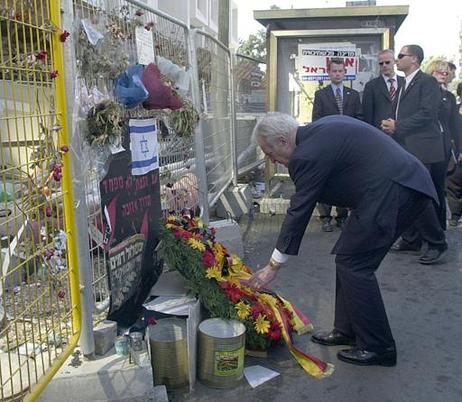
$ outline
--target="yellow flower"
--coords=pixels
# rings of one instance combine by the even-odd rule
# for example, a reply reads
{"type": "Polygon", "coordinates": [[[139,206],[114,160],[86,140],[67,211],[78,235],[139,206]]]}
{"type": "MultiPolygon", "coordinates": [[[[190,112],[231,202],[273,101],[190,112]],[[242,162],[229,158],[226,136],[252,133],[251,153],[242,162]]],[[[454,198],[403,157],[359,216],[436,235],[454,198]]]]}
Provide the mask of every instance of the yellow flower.
{"type": "Polygon", "coordinates": [[[203,228],[204,226],[204,225],[201,219],[199,218],[194,218],[193,221],[194,225],[198,228],[203,228]]]}
{"type": "Polygon", "coordinates": [[[255,330],[258,332],[256,333],[265,334],[269,331],[270,326],[270,322],[267,320],[266,321],[266,316],[263,314],[259,314],[256,320],[255,321],[255,330]]]}
{"type": "Polygon", "coordinates": [[[188,243],[191,247],[192,248],[201,252],[205,251],[206,247],[205,246],[201,241],[193,238],[189,238],[191,239],[188,239],[188,243]]]}
{"type": "Polygon", "coordinates": [[[167,221],[177,221],[177,216],[172,214],[170,214],[169,216],[168,214],[167,221]]]}
{"type": "Polygon", "coordinates": [[[207,269],[206,277],[209,279],[215,278],[218,282],[219,281],[222,279],[221,273],[221,269],[217,266],[214,266],[207,269]]]}
{"type": "Polygon", "coordinates": [[[235,306],[235,307],[237,311],[238,317],[242,319],[246,319],[249,315],[251,311],[251,309],[250,305],[242,301],[239,301],[235,306]]]}
{"type": "Polygon", "coordinates": [[[165,225],[167,229],[177,228],[181,227],[179,225],[171,223],[168,223],[165,225]]]}

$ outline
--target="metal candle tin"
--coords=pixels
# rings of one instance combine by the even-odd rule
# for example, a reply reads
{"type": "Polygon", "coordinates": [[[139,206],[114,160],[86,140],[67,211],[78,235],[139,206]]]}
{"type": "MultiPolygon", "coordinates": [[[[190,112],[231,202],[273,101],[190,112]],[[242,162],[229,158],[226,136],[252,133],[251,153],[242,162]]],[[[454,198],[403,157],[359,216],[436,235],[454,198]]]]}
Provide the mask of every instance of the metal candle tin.
{"type": "Polygon", "coordinates": [[[153,371],[154,385],[164,385],[168,388],[180,388],[189,385],[188,354],[186,320],[177,318],[166,318],[157,321],[157,325],[149,326],[149,338],[151,353],[151,362],[153,371]]]}
{"type": "Polygon", "coordinates": [[[217,388],[231,388],[236,386],[243,377],[245,342],[245,327],[241,322],[234,320],[225,320],[217,318],[214,318],[203,321],[199,326],[198,343],[198,376],[200,381],[206,385],[217,388]]]}

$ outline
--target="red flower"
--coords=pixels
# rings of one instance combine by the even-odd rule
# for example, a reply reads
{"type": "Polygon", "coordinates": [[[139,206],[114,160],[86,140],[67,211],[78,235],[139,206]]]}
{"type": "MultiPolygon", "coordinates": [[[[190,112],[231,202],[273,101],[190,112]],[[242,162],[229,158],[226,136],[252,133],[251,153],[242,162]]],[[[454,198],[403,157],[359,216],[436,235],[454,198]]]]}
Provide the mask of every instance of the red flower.
{"type": "Polygon", "coordinates": [[[149,317],[147,321],[148,323],[148,325],[155,325],[157,324],[157,320],[153,317],[149,317]]]}
{"type": "Polygon", "coordinates": [[[264,313],[264,309],[262,305],[259,303],[258,303],[253,306],[252,306],[251,310],[251,314],[254,319],[255,319],[260,315],[258,314],[264,313]]]}
{"type": "Polygon", "coordinates": [[[61,181],[62,177],[62,173],[60,171],[54,170],[53,172],[53,176],[54,180],[58,182],[61,181]]]}
{"type": "Polygon", "coordinates": [[[272,340],[270,341],[275,341],[279,340],[281,336],[281,332],[280,329],[278,329],[274,330],[270,329],[267,334],[268,339],[272,340]]]}
{"type": "Polygon", "coordinates": [[[189,232],[182,229],[179,229],[174,232],[174,233],[176,237],[181,237],[185,239],[188,239],[194,236],[189,232]]]}
{"type": "Polygon", "coordinates": [[[212,252],[211,252],[208,250],[206,250],[203,255],[202,260],[203,264],[207,267],[211,267],[215,265],[216,263],[215,257],[212,252]]]}
{"type": "Polygon", "coordinates": [[[236,287],[234,286],[229,287],[226,292],[229,298],[234,304],[238,302],[241,299],[242,295],[241,291],[236,287]]]}
{"type": "Polygon", "coordinates": [[[150,22],[146,24],[145,27],[146,30],[149,31],[154,27],[154,22],[150,22]]]}
{"type": "Polygon", "coordinates": [[[65,295],[65,291],[64,290],[60,290],[58,293],[58,297],[61,299],[64,299],[65,295]]]}
{"type": "Polygon", "coordinates": [[[48,217],[51,217],[53,213],[53,211],[51,207],[46,207],[45,211],[45,215],[48,217]]]}
{"type": "Polygon", "coordinates": [[[36,58],[39,60],[44,61],[47,57],[48,55],[47,51],[46,51],[42,49],[43,50],[41,50],[36,54],[36,58]]]}
{"type": "Polygon", "coordinates": [[[69,147],[66,145],[62,145],[60,148],[61,152],[65,154],[66,153],[69,151],[69,147]]]}
{"type": "Polygon", "coordinates": [[[221,282],[219,285],[221,289],[225,290],[225,291],[231,287],[231,285],[227,282],[221,282]]]}
{"type": "Polygon", "coordinates": [[[67,38],[71,35],[70,34],[68,31],[64,30],[60,35],[60,37],[59,38],[62,43],[66,42],[67,38]]]}
{"type": "Polygon", "coordinates": [[[212,235],[213,236],[217,235],[216,234],[216,230],[213,226],[211,229],[210,227],[210,232],[212,235]]]}
{"type": "Polygon", "coordinates": [[[49,72],[49,77],[52,79],[56,78],[59,74],[60,73],[56,70],[53,70],[49,72]]]}

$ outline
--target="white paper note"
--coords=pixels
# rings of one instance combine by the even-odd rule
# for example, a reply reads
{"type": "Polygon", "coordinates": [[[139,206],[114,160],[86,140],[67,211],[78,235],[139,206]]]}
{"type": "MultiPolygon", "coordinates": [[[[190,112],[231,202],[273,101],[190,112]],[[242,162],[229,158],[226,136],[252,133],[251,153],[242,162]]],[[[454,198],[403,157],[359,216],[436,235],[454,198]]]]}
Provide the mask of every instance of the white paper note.
{"type": "Polygon", "coordinates": [[[266,368],[259,365],[244,367],[244,374],[251,387],[254,388],[280,375],[280,373],[266,368]]]}

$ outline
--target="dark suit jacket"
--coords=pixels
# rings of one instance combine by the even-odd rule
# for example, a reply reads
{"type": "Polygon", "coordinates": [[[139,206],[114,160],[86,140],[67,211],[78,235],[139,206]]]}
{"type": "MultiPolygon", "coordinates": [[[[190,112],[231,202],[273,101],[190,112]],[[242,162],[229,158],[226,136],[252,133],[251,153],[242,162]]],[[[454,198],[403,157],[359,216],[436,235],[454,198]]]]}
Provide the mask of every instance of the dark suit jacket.
{"type": "Polygon", "coordinates": [[[438,121],[438,112],[441,100],[441,93],[440,88],[435,78],[419,71],[414,77],[405,91],[404,86],[398,95],[398,99],[394,106],[395,115],[398,108],[396,119],[396,131],[392,136],[411,153],[424,163],[433,163],[445,161],[444,143],[438,121]]]}
{"type": "MultiPolygon", "coordinates": [[[[314,101],[312,115],[312,121],[313,121],[326,116],[339,114],[339,110],[336,101],[331,85],[329,85],[324,88],[316,91],[314,101]]],[[[356,90],[348,88],[344,86],[343,89],[343,115],[350,116],[355,118],[362,119],[362,115],[361,104],[359,94],[356,90]]]]}
{"type": "Polygon", "coordinates": [[[290,176],[295,185],[296,191],[291,198],[289,207],[280,232],[276,247],[282,253],[293,255],[298,254],[299,246],[314,208],[317,202],[352,208],[349,220],[332,252],[339,254],[367,251],[386,246],[395,237],[398,217],[398,202],[395,191],[391,191],[392,187],[398,184],[415,190],[437,200],[437,196],[430,176],[426,168],[412,155],[407,152],[390,137],[367,123],[345,116],[330,116],[298,129],[296,147],[289,161],[288,168],[290,176]]]}
{"type": "MultiPolygon", "coordinates": [[[[389,94],[388,88],[382,76],[380,76],[373,79],[366,84],[364,90],[362,102],[363,113],[364,115],[364,121],[380,129],[381,121],[385,119],[394,118],[393,111],[393,106],[389,94]]],[[[398,86],[397,93],[398,95],[400,89],[404,84],[404,78],[402,77],[396,76],[398,86]]],[[[397,98],[395,97],[395,102],[397,98]]]]}
{"type": "Polygon", "coordinates": [[[445,154],[448,159],[451,154],[451,140],[453,143],[456,151],[460,153],[462,150],[462,117],[459,113],[459,111],[455,96],[450,92],[444,89],[441,89],[441,101],[438,118],[443,130],[444,136],[445,154]]]}

